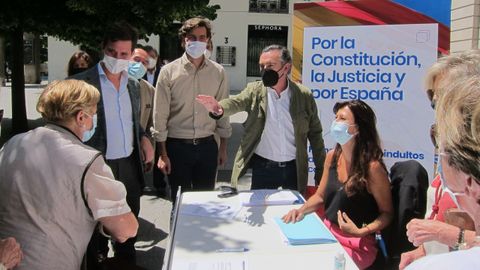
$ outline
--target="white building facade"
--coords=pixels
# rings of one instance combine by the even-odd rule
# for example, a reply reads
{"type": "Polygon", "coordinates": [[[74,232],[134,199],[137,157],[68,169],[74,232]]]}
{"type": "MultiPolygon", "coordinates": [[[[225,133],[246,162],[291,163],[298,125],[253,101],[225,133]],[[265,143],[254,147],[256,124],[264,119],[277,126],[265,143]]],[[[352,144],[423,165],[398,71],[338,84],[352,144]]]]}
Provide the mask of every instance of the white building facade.
{"type": "Polygon", "coordinates": [[[452,0],[451,15],[451,19],[450,52],[458,52],[470,49],[480,49],[480,44],[479,40],[480,38],[479,28],[480,22],[480,0],[452,0]]]}
{"type": "MultiPolygon", "coordinates": [[[[242,0],[238,1],[226,0],[210,0],[211,5],[217,4],[221,6],[217,13],[217,17],[213,22],[213,35],[212,39],[214,47],[211,59],[223,64],[229,78],[230,88],[234,93],[244,88],[248,82],[254,81],[259,79],[258,57],[261,49],[266,45],[275,43],[285,45],[291,50],[293,41],[292,34],[293,7],[295,3],[312,2],[307,0],[242,0]]],[[[452,0],[451,21],[451,52],[480,48],[480,0],[452,0]]],[[[71,55],[80,48],[70,43],[49,36],[48,41],[48,65],[49,81],[66,78],[66,66],[71,55]]],[[[162,45],[158,36],[150,36],[149,42],[139,41],[139,43],[150,45],[160,51],[162,45]]]]}
{"type": "MultiPolygon", "coordinates": [[[[300,0],[243,0],[239,1],[225,0],[210,0],[211,5],[217,4],[221,6],[217,13],[217,17],[212,23],[214,35],[212,39],[214,47],[211,59],[220,61],[224,66],[230,82],[230,89],[234,91],[242,90],[248,82],[259,79],[258,57],[261,50],[265,45],[276,43],[292,48],[292,34],[293,4],[299,2],[311,2],[300,0]]],[[[71,43],[59,40],[53,37],[48,37],[48,67],[49,75],[48,80],[64,79],[67,75],[67,65],[69,58],[80,48],[71,43]]],[[[139,43],[150,45],[160,51],[162,45],[158,36],[151,36],[148,43],[140,39],[139,43]]]]}
{"type": "Polygon", "coordinates": [[[294,3],[309,2],[311,1],[287,0],[253,0],[247,1],[215,0],[211,0],[209,4],[218,4],[222,7],[217,12],[217,17],[213,22],[213,30],[214,34],[212,39],[214,48],[212,59],[224,65],[226,71],[230,82],[230,87],[231,91],[242,90],[248,82],[254,81],[260,79],[259,75],[258,59],[262,48],[273,43],[284,45],[291,50],[292,46],[292,33],[293,9],[294,3]]]}

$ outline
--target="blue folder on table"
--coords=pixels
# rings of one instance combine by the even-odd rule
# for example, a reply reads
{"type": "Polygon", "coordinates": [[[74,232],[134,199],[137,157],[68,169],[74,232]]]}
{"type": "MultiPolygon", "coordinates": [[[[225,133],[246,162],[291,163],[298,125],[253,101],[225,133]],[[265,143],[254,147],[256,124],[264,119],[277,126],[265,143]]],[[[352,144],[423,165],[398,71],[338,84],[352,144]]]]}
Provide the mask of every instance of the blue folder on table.
{"type": "Polygon", "coordinates": [[[304,245],[315,244],[334,243],[338,241],[335,238],[320,220],[313,214],[309,214],[304,217],[301,221],[295,223],[291,223],[285,224],[281,218],[275,218],[275,221],[281,230],[290,245],[304,245]]]}

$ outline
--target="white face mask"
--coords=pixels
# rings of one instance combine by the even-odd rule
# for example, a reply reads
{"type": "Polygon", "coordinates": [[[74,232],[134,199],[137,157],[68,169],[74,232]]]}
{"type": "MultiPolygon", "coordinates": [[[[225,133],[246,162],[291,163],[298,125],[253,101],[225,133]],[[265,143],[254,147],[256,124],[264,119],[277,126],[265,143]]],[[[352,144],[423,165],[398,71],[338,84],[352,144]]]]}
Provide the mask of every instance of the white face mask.
{"type": "Polygon", "coordinates": [[[186,46],[186,53],[195,59],[200,58],[204,53],[206,49],[207,44],[206,42],[194,41],[190,41],[192,42],[187,42],[185,46],[186,46]]]}
{"type": "Polygon", "coordinates": [[[150,69],[154,69],[156,67],[157,59],[155,58],[149,57],[148,60],[148,64],[147,68],[150,69]]]}
{"type": "Polygon", "coordinates": [[[129,61],[128,59],[119,59],[106,55],[104,55],[104,57],[102,61],[109,72],[113,74],[117,74],[128,69],[129,61]]]}
{"type": "Polygon", "coordinates": [[[205,58],[210,59],[210,58],[212,54],[210,50],[205,50],[204,54],[205,56],[205,58]]]}

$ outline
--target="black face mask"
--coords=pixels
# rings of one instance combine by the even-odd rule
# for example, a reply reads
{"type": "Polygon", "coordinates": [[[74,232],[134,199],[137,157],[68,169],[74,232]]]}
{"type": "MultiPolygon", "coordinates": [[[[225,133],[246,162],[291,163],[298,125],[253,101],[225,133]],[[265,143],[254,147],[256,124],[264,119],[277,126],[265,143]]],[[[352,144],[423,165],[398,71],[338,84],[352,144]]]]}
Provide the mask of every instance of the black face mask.
{"type": "Polygon", "coordinates": [[[275,70],[269,69],[263,69],[261,72],[262,79],[263,83],[266,87],[271,87],[277,84],[279,79],[279,75],[278,74],[275,70]]]}
{"type": "Polygon", "coordinates": [[[75,67],[71,69],[71,74],[69,75],[74,75],[85,71],[89,68],[83,68],[75,67]]]}
{"type": "Polygon", "coordinates": [[[262,69],[261,72],[262,79],[264,86],[268,87],[272,87],[276,85],[278,82],[280,77],[281,77],[285,74],[280,75],[277,73],[281,70],[282,70],[285,65],[286,64],[282,65],[278,71],[276,71],[272,69],[262,69]]]}

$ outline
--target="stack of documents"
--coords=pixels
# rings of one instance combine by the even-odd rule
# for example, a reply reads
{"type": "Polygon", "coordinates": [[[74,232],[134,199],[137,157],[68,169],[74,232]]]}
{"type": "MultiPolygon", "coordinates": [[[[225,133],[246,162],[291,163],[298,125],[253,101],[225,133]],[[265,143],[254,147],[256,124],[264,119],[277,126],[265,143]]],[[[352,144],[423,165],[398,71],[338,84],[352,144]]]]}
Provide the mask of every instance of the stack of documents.
{"type": "Polygon", "coordinates": [[[255,190],[244,192],[239,193],[239,197],[242,205],[245,206],[255,206],[276,205],[286,205],[293,204],[300,199],[290,190],[272,190],[264,189],[262,190],[255,190]]]}
{"type": "Polygon", "coordinates": [[[285,224],[281,218],[275,218],[275,222],[276,222],[287,241],[291,245],[300,245],[317,244],[332,243],[337,242],[335,238],[325,226],[318,218],[315,214],[310,214],[305,216],[303,220],[295,223],[291,223],[285,224]]]}
{"type": "Polygon", "coordinates": [[[182,261],[174,262],[172,269],[181,270],[247,270],[246,261],[242,259],[232,259],[228,260],[208,260],[186,261],[182,261]]]}
{"type": "Polygon", "coordinates": [[[231,219],[236,216],[240,209],[240,207],[237,202],[237,204],[224,204],[212,203],[207,202],[205,203],[201,203],[185,204],[180,207],[180,214],[189,215],[202,216],[212,218],[218,218],[231,219]]]}

